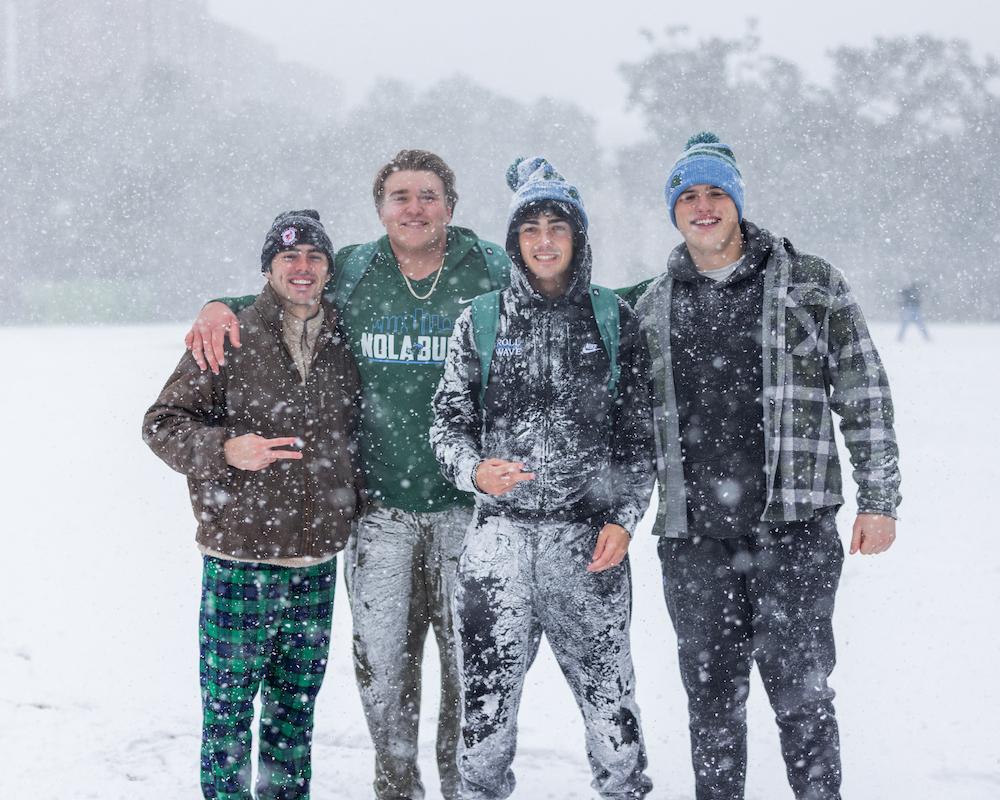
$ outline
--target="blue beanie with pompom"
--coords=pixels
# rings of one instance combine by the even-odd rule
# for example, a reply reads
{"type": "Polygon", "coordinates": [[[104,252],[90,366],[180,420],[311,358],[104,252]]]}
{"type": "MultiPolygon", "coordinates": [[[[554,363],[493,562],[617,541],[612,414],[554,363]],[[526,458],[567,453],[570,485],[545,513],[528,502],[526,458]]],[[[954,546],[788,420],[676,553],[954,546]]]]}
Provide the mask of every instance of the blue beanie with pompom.
{"type": "Polygon", "coordinates": [[[728,145],[722,143],[714,133],[702,132],[691,137],[686,144],[684,151],[676,161],[669,175],[665,188],[665,196],[672,222],[676,228],[675,206],[680,194],[692,186],[704,184],[715,186],[725,191],[734,202],[741,223],[743,219],[744,195],[744,184],[732,150],[728,145]]]}
{"type": "Polygon", "coordinates": [[[585,231],[588,225],[588,218],[578,189],[567,181],[544,157],[537,156],[530,158],[519,158],[512,163],[506,173],[507,184],[514,192],[509,209],[507,221],[507,230],[521,210],[530,205],[548,201],[563,202],[578,212],[585,231]]]}

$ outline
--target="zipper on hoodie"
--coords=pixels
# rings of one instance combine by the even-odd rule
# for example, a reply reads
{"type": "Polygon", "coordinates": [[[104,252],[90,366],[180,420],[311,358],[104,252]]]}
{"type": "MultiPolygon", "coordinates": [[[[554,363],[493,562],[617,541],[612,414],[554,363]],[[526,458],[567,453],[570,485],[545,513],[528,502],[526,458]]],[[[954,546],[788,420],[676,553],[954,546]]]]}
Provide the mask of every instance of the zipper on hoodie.
{"type": "Polygon", "coordinates": [[[552,306],[549,302],[545,308],[542,327],[543,335],[543,384],[542,389],[543,403],[542,426],[542,456],[541,483],[539,495],[539,511],[546,509],[546,484],[548,472],[549,448],[551,434],[552,378],[552,360],[550,356],[551,337],[552,306]]]}

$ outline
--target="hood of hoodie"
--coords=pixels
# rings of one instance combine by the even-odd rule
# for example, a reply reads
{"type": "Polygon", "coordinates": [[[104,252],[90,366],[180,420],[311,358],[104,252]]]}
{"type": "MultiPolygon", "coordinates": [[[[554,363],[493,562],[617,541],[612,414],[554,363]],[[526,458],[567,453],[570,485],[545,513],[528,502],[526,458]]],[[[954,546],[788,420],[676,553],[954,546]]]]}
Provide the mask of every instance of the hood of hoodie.
{"type": "Polygon", "coordinates": [[[505,247],[513,265],[511,272],[511,290],[517,299],[531,304],[548,305],[566,302],[577,303],[588,298],[592,272],[592,252],[586,227],[583,220],[573,207],[559,202],[558,204],[564,216],[571,224],[574,230],[573,255],[570,267],[570,279],[566,290],[562,296],[557,298],[547,298],[532,286],[529,279],[529,272],[520,252],[518,229],[526,211],[530,206],[524,209],[513,218],[507,233],[505,247]]]}
{"type": "MultiPolygon", "coordinates": [[[[457,267],[472,249],[477,246],[479,240],[476,234],[468,228],[450,225],[446,229],[446,247],[444,259],[444,266],[450,269],[457,267]]],[[[388,236],[382,236],[378,241],[379,255],[389,263],[398,266],[398,261],[392,249],[388,236]]]]}
{"type": "MultiPolygon", "coordinates": [[[[740,225],[744,243],[744,254],[738,267],[731,275],[719,284],[720,286],[731,285],[759,272],[765,265],[771,251],[773,237],[765,230],[760,228],[745,219],[740,225]]],[[[671,253],[668,260],[667,270],[673,279],[689,283],[702,280],[712,280],[700,274],[685,244],[681,243],[671,253]]]]}

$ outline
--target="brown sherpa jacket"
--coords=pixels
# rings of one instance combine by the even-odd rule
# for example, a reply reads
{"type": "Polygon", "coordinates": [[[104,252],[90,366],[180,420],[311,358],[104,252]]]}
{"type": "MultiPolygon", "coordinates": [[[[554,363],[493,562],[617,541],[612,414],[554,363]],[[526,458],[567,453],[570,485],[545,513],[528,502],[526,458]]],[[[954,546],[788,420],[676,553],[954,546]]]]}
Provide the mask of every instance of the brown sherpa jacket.
{"type": "Polygon", "coordinates": [[[282,309],[275,293],[267,285],[254,304],[239,313],[242,348],[227,348],[225,364],[217,376],[210,371],[201,372],[190,354],[186,353],[143,419],[143,438],[153,451],[173,469],[187,476],[200,545],[236,558],[253,560],[328,556],[342,549],[365,492],[355,438],[360,400],[360,386],[356,363],[339,329],[335,325],[336,311],[324,303],[324,319],[305,384],[283,340],[282,309]],[[223,448],[225,440],[251,432],[267,438],[298,436],[302,441],[302,460],[282,459],[259,471],[244,471],[227,465],[223,448]]]}

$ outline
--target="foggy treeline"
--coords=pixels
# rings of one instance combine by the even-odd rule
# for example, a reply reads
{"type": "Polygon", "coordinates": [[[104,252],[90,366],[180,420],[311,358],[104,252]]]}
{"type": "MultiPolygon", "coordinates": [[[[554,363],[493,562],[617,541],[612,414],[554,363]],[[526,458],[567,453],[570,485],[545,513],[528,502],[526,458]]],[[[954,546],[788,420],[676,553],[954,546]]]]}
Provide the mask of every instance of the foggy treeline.
{"type": "Polygon", "coordinates": [[[660,272],[677,237],[662,201],[665,175],[690,134],[709,128],[734,147],[747,185],[746,217],[790,238],[801,251],[819,253],[845,270],[871,317],[894,315],[899,287],[915,278],[922,284],[928,315],[941,319],[1000,319],[1000,274],[996,254],[1000,240],[1000,70],[994,58],[976,59],[965,42],[924,37],[877,40],[868,47],[838,47],[831,52],[832,82],[820,86],[808,82],[798,65],[763,54],[751,23],[741,38],[695,40],[679,29],[653,36],[645,56],[621,66],[630,106],[642,114],[644,139],[620,150],[600,145],[593,110],[556,99],[533,101],[498,95],[460,74],[427,88],[383,80],[357,108],[343,106],[336,78],[276,60],[264,46],[240,35],[225,40],[230,57],[201,62],[170,58],[170,49],[142,42],[144,57],[112,64],[94,75],[82,67],[34,90],[9,91],[0,103],[3,187],[0,203],[6,265],[0,278],[0,320],[10,323],[190,319],[205,298],[258,289],[260,243],[275,213],[291,208],[314,207],[321,211],[336,246],[373,238],[381,232],[371,198],[371,179],[378,167],[404,146],[439,152],[456,170],[460,197],[454,221],[500,242],[509,194],[503,176],[516,156],[543,153],[580,187],[591,216],[596,281],[621,286],[660,272]]]}

